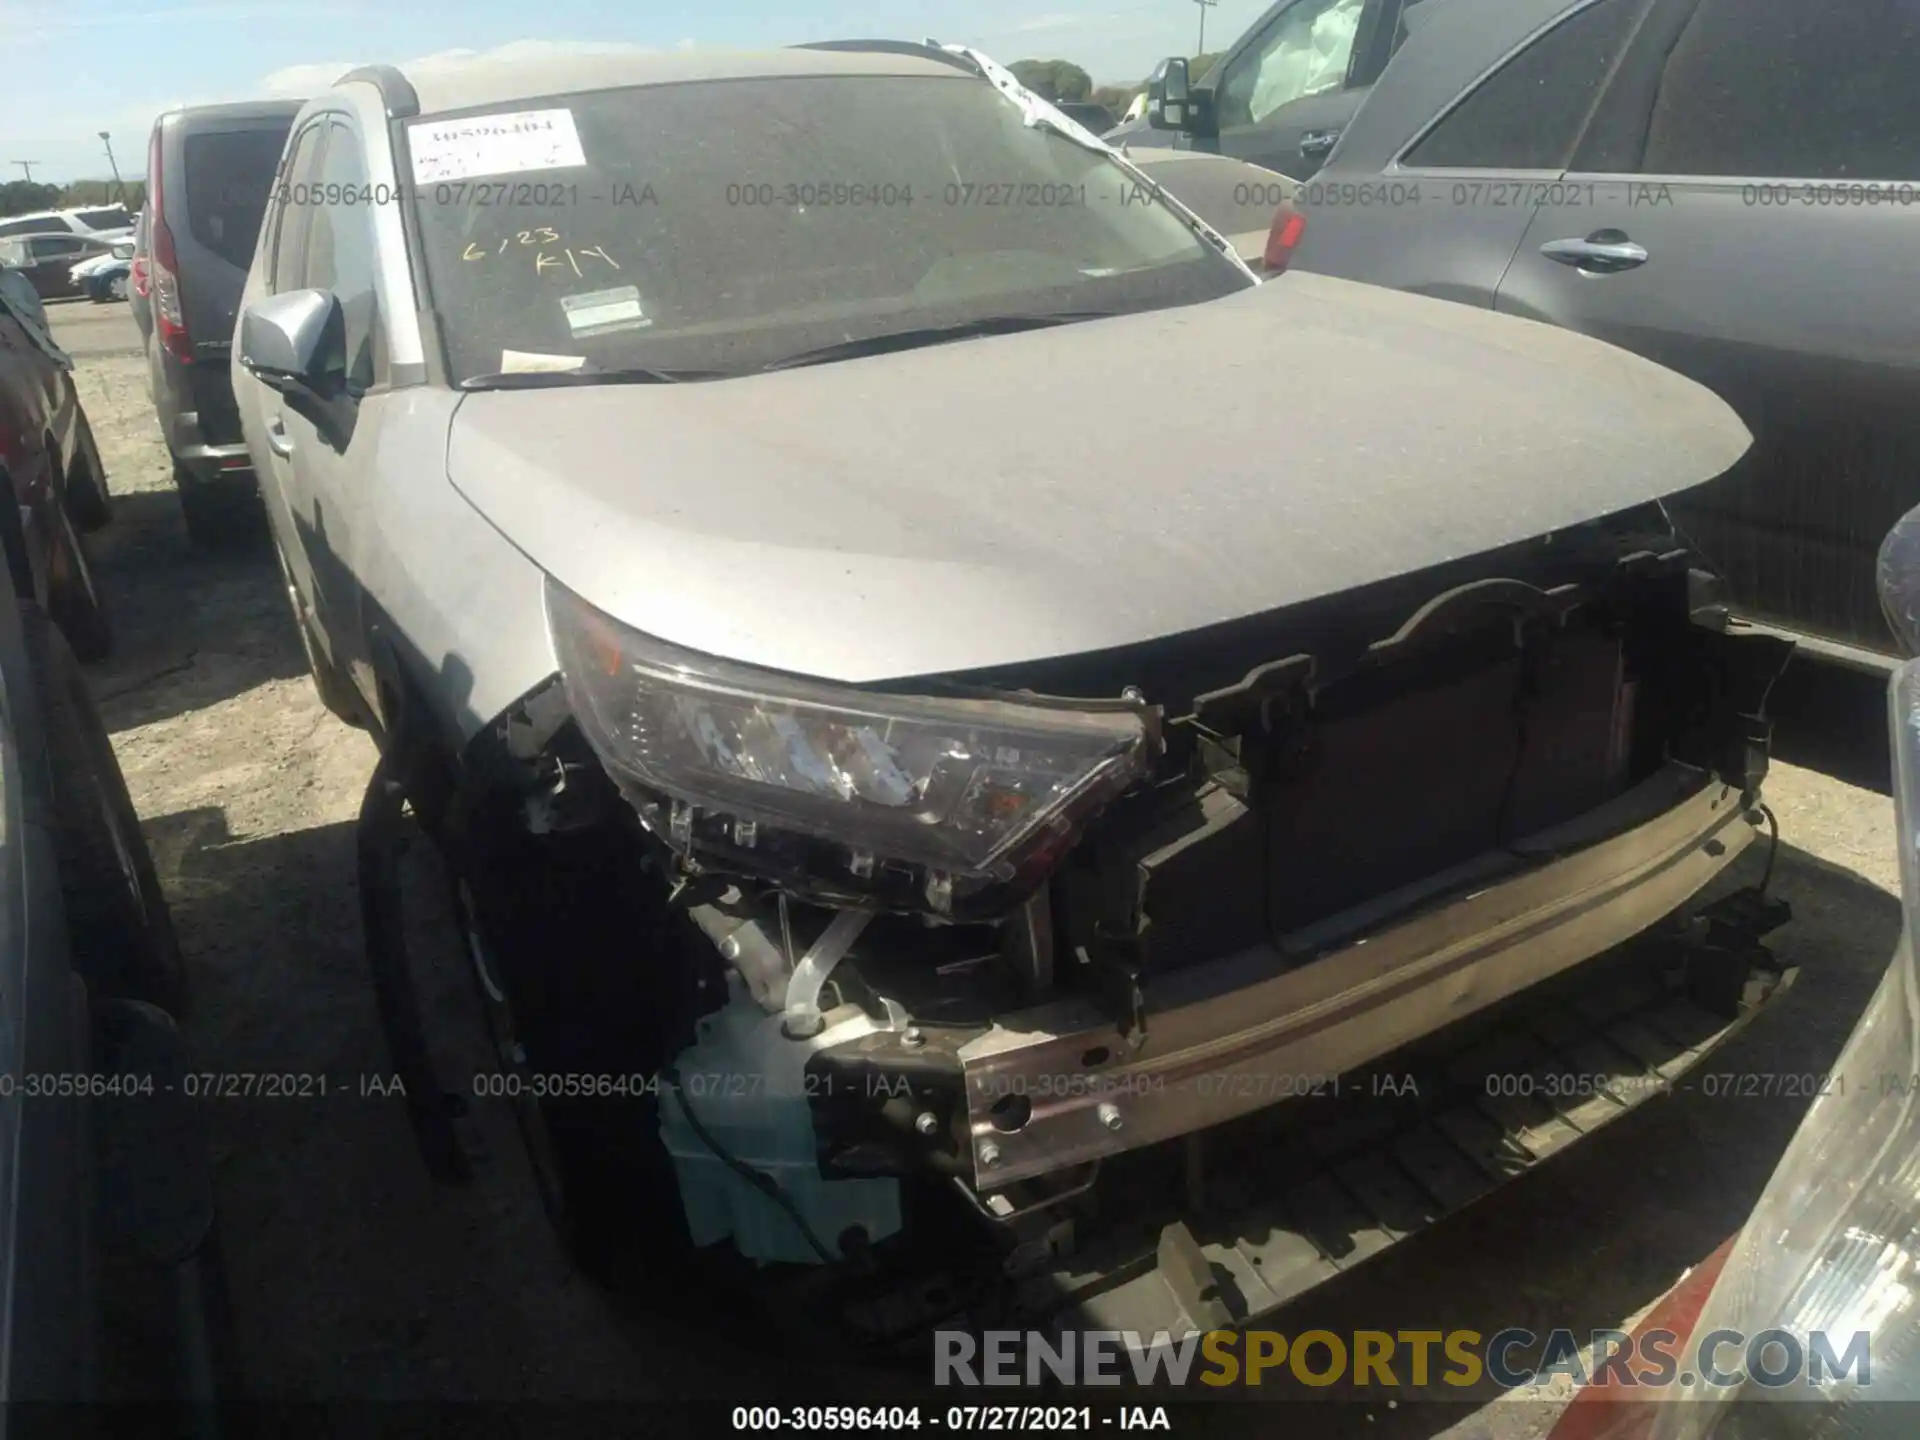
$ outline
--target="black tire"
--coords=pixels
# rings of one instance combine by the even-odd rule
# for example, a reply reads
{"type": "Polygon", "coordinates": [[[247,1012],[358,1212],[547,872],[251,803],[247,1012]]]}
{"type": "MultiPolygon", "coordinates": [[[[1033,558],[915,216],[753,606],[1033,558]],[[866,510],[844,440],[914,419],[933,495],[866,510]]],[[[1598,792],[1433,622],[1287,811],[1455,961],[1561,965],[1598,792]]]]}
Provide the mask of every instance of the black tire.
{"type": "Polygon", "coordinates": [[[180,1017],[188,1000],[185,969],[166,902],[109,738],[68,641],[36,605],[22,603],[25,648],[41,700],[53,783],[52,828],[69,934],[78,971],[96,998],[146,1001],[180,1017]]]}
{"type": "Polygon", "coordinates": [[[77,419],[78,431],[75,459],[67,477],[64,496],[68,514],[82,531],[90,533],[104,527],[111,520],[111,498],[102,461],[87,417],[82,410],[77,419]]]}
{"type": "MultiPolygon", "coordinates": [[[[642,895],[628,856],[611,858],[603,837],[549,837],[475,863],[463,886],[456,880],[455,909],[474,956],[473,936],[480,939],[498,1000],[473,968],[502,1070],[526,1075],[653,1076],[675,1046],[659,1017],[682,1012],[687,999],[670,991],[692,981],[672,956],[636,957],[633,949],[658,927],[659,915],[642,895]],[[517,1044],[525,1056],[516,1063],[505,1051],[517,1044]]],[[[614,1292],[637,1293],[689,1272],[693,1254],[671,1161],[657,1137],[658,1096],[632,1093],[623,1096],[543,1100],[517,1115],[548,1213],[576,1267],[591,1281],[614,1292]]]]}
{"type": "Polygon", "coordinates": [[[82,536],[63,505],[49,506],[56,532],[49,556],[47,609],[80,660],[91,662],[103,659],[111,652],[113,635],[110,618],[82,536]]]}
{"type": "Polygon", "coordinates": [[[264,524],[264,516],[257,495],[249,487],[225,481],[199,482],[176,460],[173,475],[188,536],[195,545],[208,550],[229,550],[249,544],[257,538],[264,524]]]}
{"type": "Polygon", "coordinates": [[[276,536],[272,543],[283,580],[293,618],[317,695],[324,707],[337,718],[356,728],[367,728],[367,718],[357,693],[326,656],[314,638],[309,613],[303,597],[294,582],[282,548],[276,536]]]}

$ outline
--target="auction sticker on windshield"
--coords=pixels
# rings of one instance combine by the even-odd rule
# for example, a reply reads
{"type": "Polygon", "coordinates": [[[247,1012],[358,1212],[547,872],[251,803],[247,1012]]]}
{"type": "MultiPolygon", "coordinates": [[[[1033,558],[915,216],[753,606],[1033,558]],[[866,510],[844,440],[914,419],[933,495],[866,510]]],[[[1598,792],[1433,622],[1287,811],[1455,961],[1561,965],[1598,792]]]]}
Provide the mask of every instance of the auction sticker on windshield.
{"type": "Polygon", "coordinates": [[[413,124],[408,131],[416,183],[429,184],[495,175],[582,166],[586,163],[571,110],[555,108],[413,124]]]}
{"type": "Polygon", "coordinates": [[[653,321],[644,315],[637,286],[626,286],[586,294],[565,296],[560,300],[571,332],[575,337],[650,326],[653,321]]]}

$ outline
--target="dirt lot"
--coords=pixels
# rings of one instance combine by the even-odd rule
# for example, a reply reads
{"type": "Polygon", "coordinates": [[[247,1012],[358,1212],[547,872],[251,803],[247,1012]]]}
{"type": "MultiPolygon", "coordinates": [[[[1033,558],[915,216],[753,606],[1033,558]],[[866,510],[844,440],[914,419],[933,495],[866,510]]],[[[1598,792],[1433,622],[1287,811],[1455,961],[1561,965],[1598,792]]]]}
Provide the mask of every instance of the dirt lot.
{"type": "MultiPolygon", "coordinates": [[[[617,1308],[570,1275],[543,1223],[506,1115],[479,1108],[488,1157],[472,1187],[439,1192],[422,1176],[398,1101],[361,1092],[362,1078],[386,1071],[361,945],[354,881],[353,819],[374,757],[369,742],[322,711],[307,681],[270,554],[216,559],[190,549],[179,521],[134,328],[124,306],[54,305],[53,329],[70,351],[116,495],[116,520],[93,544],[119,632],[115,656],[92,674],[175,913],[199,997],[188,1029],[202,1070],[326,1076],[325,1097],[212,1101],[222,1222],[248,1392],[278,1399],[518,1398],[639,1400],[672,1394],[739,1396],[747,1380],[772,1373],[738,1332],[730,1355],[681,1332],[684,1296],[663,1297],[656,1310],[617,1308]]],[[[1710,1098],[1696,1091],[1652,1104],[1470,1211],[1415,1238],[1280,1317],[1283,1329],[1621,1326],[1741,1221],[1794,1127],[1805,1101],[1710,1098]]],[[[1782,766],[1768,789],[1785,838],[1776,881],[1798,915],[1775,948],[1803,969],[1800,984],[1709,1067],[1783,1074],[1818,1072],[1833,1059],[1892,950],[1898,925],[1891,807],[1884,797],[1782,766]]],[[[1295,1434],[1516,1439],[1545,1433],[1556,1405],[1476,1402],[1293,1410],[1295,1434]]],[[[454,969],[432,858],[420,852],[410,882],[419,942],[432,964],[429,1023],[457,1065],[477,1064],[478,1018],[454,969]]]]}

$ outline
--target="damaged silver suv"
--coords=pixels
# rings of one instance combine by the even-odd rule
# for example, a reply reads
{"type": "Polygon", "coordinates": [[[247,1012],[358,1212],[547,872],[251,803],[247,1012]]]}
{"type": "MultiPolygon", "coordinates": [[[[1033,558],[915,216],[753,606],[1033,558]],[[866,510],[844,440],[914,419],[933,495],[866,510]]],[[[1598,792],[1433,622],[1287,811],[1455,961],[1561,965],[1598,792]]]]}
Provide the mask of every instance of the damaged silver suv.
{"type": "MultiPolygon", "coordinates": [[[[1352,1226],[1316,1229],[1287,1196],[1310,1170],[1259,1126],[1341,1093],[1342,1079],[1578,973],[1630,1008],[1610,957],[1643,932],[1679,937],[1657,974],[1692,976],[1661,1021],[1590,1053],[1619,1073],[1550,1112],[1581,1133],[1580,1106],[1681,1066],[1778,978],[1725,911],[1667,926],[1764,828],[1765,696],[1787,647],[1733,630],[1658,500],[1725,472],[1749,438],[1709,392],[1622,351],[1553,328],[1315,276],[1258,282],[1219,235],[1105,145],[967,47],[831,44],[764,54],[595,57],[349,74],[301,111],[282,162],[236,335],[244,427],[321,697],[382,749],[363,821],[363,896],[382,1010],[429,1163],[453,1176],[465,1161],[407,981],[388,846],[405,805],[447,858],[503,1072],[484,1092],[517,1097],[548,1201],[578,1256],[612,1277],[725,1247],[777,1278],[846,1276],[881,1331],[1001,1305],[1164,1322],[1246,1315],[1284,1296],[1280,1235],[1326,1268],[1372,1251],[1352,1226]],[[1153,407],[1118,405],[1085,378],[1114,356],[1151,357],[1153,407]],[[881,1306],[874,1276],[919,1277],[881,1306]]],[[[1466,1195],[1551,1145],[1402,1110],[1428,1148],[1327,1193],[1369,1206],[1390,1239],[1466,1195]]]]}

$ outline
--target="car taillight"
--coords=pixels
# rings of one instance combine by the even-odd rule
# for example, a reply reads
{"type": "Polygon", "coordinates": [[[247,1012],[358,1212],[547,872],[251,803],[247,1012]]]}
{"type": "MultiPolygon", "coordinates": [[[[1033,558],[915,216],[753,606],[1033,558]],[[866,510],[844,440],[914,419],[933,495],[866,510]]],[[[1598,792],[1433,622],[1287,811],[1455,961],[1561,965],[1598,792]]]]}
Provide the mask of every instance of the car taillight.
{"type": "Polygon", "coordinates": [[[1306,229],[1306,216],[1289,203],[1283,203],[1276,212],[1268,236],[1263,257],[1263,269],[1270,274],[1284,272],[1306,229]]]}
{"type": "Polygon", "coordinates": [[[165,218],[161,165],[161,129],[157,124],[152,134],[148,172],[150,210],[148,272],[146,279],[151,297],[155,322],[165,349],[185,363],[194,359],[192,342],[184,321],[173,236],[165,218]]]}

